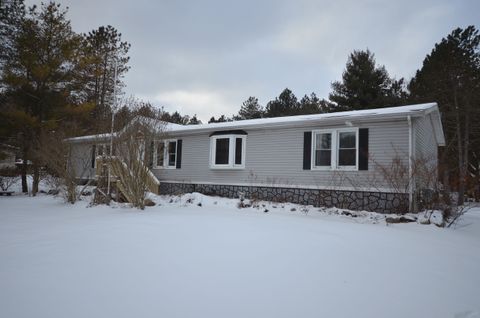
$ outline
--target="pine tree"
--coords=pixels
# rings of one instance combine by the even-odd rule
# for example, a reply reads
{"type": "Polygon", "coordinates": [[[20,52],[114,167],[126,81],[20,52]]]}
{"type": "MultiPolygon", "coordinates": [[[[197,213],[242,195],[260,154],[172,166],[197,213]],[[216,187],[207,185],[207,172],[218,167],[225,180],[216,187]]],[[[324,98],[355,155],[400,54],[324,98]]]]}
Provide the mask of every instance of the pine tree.
{"type": "MultiPolygon", "coordinates": [[[[437,102],[443,117],[442,120],[446,137],[447,145],[443,151],[440,161],[443,165],[445,185],[449,185],[446,176],[458,178],[453,184],[458,184],[459,199],[458,203],[462,205],[466,184],[466,180],[469,174],[469,169],[479,166],[479,162],[472,162],[475,158],[474,154],[480,154],[480,128],[478,124],[480,117],[480,33],[473,25],[464,29],[459,28],[452,31],[448,36],[437,43],[429,55],[424,59],[422,67],[411,81],[409,85],[412,101],[417,102],[437,102]]],[[[474,171],[470,173],[479,173],[474,171]]]]}
{"type": "Polygon", "coordinates": [[[334,104],[330,103],[324,99],[319,99],[316,95],[316,94],[312,92],[310,96],[306,95],[301,99],[299,106],[298,114],[313,114],[324,113],[329,112],[333,105],[334,104]]]}
{"type": "MultiPolygon", "coordinates": [[[[61,120],[68,117],[72,111],[77,111],[74,106],[75,97],[72,93],[80,38],[71,30],[70,21],[66,19],[66,10],[62,10],[59,5],[52,2],[38,8],[34,6],[28,9],[27,15],[22,18],[11,43],[12,52],[5,59],[2,76],[2,81],[4,85],[6,100],[2,105],[2,117],[9,125],[8,134],[15,137],[25,163],[29,160],[33,161],[34,174],[32,191],[33,195],[38,191],[39,169],[41,163],[35,154],[39,146],[39,137],[43,132],[55,129],[61,120]]],[[[26,170],[25,164],[22,173],[25,180],[26,170]]],[[[22,190],[26,191],[26,182],[22,190]]]]}
{"type": "Polygon", "coordinates": [[[194,114],[193,117],[191,117],[188,123],[188,125],[197,125],[203,123],[198,119],[196,114],[194,114]]]}
{"type": "Polygon", "coordinates": [[[250,119],[254,119],[263,117],[263,115],[264,111],[262,106],[258,103],[258,98],[251,96],[245,101],[244,101],[238,114],[239,115],[235,117],[235,119],[240,120],[250,119]]]}
{"type": "Polygon", "coordinates": [[[276,117],[289,116],[298,114],[299,108],[299,103],[296,97],[290,89],[285,88],[281,93],[275,100],[271,101],[267,104],[265,113],[265,117],[276,117]]]}
{"type": "Polygon", "coordinates": [[[328,98],[337,105],[333,110],[357,110],[390,106],[396,106],[402,104],[405,100],[405,91],[401,89],[403,83],[403,79],[396,81],[390,78],[385,66],[377,66],[374,55],[368,50],[364,51],[354,51],[349,57],[341,82],[337,81],[332,83],[332,91],[328,98]]]}
{"type": "Polygon", "coordinates": [[[222,115],[216,119],[215,118],[213,115],[208,122],[209,123],[214,123],[229,122],[234,120],[230,118],[225,116],[226,115],[222,115]]]}
{"type": "Polygon", "coordinates": [[[26,8],[23,0],[14,0],[6,1],[0,1],[0,89],[5,88],[3,82],[5,62],[10,59],[15,53],[15,38],[18,34],[26,14],[26,8]]]}
{"type": "Polygon", "coordinates": [[[188,115],[187,117],[182,116],[178,111],[176,111],[171,115],[170,120],[170,122],[173,123],[177,124],[184,125],[188,124],[189,119],[188,115]]]}
{"type": "Polygon", "coordinates": [[[128,52],[131,46],[128,42],[122,40],[122,35],[113,27],[109,25],[105,27],[102,26],[86,34],[82,35],[82,42],[83,48],[82,61],[85,67],[81,70],[82,76],[83,92],[85,100],[92,103],[95,107],[92,115],[96,122],[100,122],[103,120],[109,121],[114,98],[113,94],[115,84],[117,91],[117,95],[124,85],[122,79],[130,68],[127,64],[129,60],[128,52]],[[117,83],[114,82],[115,74],[115,65],[117,68],[117,83]]]}

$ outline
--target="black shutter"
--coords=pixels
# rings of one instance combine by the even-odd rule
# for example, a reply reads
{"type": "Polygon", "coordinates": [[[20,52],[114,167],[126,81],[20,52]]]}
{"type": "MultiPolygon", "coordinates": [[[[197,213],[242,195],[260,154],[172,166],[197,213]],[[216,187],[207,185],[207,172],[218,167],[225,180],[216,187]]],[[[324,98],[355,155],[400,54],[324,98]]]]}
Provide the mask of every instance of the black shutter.
{"type": "Polygon", "coordinates": [[[182,140],[180,139],[178,140],[177,141],[177,147],[176,164],[176,169],[180,169],[181,168],[182,152],[182,140]]]}
{"type": "Polygon", "coordinates": [[[148,160],[149,158],[148,164],[151,169],[153,166],[153,162],[154,146],[154,141],[151,141],[150,144],[150,148],[148,152],[147,153],[149,157],[148,160]]]}
{"type": "Polygon", "coordinates": [[[91,160],[91,168],[95,168],[96,151],[96,145],[92,145],[91,160]]]}
{"type": "Polygon", "coordinates": [[[369,152],[369,129],[367,128],[363,128],[359,129],[359,159],[358,157],[359,163],[359,170],[368,170],[369,152]]]}
{"type": "Polygon", "coordinates": [[[303,170],[311,170],[311,151],[312,133],[313,132],[309,131],[308,132],[304,132],[304,140],[303,159],[303,170]]]}

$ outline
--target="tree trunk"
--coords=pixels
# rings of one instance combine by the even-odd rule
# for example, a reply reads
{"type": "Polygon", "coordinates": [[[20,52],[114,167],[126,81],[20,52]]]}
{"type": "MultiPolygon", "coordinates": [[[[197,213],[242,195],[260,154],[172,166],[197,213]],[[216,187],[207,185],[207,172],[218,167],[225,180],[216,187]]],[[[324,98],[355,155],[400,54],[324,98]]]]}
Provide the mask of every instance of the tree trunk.
{"type": "Polygon", "coordinates": [[[22,192],[24,193],[28,193],[28,189],[27,174],[27,169],[28,169],[27,165],[27,161],[28,160],[24,159],[22,164],[21,165],[21,174],[22,188],[22,192]]]}
{"type": "Polygon", "coordinates": [[[23,137],[22,140],[22,159],[23,161],[21,165],[21,172],[22,188],[22,192],[24,193],[28,193],[28,182],[27,178],[28,168],[28,147],[26,144],[25,137],[23,137]]]}
{"type": "Polygon", "coordinates": [[[470,189],[465,189],[466,187],[466,179],[468,175],[469,160],[470,140],[470,119],[472,115],[468,106],[467,108],[468,111],[465,112],[464,141],[463,145],[464,147],[463,151],[464,151],[463,157],[464,171],[464,191],[468,191],[470,189]]]}
{"type": "Polygon", "coordinates": [[[40,170],[38,165],[34,163],[33,168],[33,177],[32,190],[32,194],[34,197],[38,193],[38,189],[40,177],[40,170]]]}
{"type": "Polygon", "coordinates": [[[458,194],[457,205],[463,205],[464,201],[465,185],[465,161],[463,155],[462,133],[460,115],[460,110],[459,108],[456,89],[454,89],[454,104],[456,120],[457,143],[458,161],[459,176],[458,185],[458,194]]]}

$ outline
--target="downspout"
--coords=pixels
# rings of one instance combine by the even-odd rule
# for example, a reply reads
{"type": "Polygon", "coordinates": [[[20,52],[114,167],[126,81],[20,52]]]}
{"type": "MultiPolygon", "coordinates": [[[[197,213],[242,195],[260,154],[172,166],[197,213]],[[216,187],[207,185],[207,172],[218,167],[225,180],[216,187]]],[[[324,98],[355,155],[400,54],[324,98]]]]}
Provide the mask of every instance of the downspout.
{"type": "Polygon", "coordinates": [[[414,189],[413,170],[413,131],[412,120],[410,115],[407,116],[408,126],[409,135],[408,156],[408,165],[409,181],[408,185],[409,199],[409,212],[413,212],[413,193],[414,189]]]}
{"type": "Polygon", "coordinates": [[[110,199],[111,197],[111,192],[110,194],[111,186],[111,170],[113,151],[113,142],[114,124],[116,105],[117,100],[116,97],[116,89],[117,75],[118,77],[117,70],[117,60],[115,60],[114,69],[114,78],[113,97],[113,101],[111,109],[112,114],[111,121],[110,143],[109,163],[107,167],[108,168],[107,191],[107,195],[110,199]]]}

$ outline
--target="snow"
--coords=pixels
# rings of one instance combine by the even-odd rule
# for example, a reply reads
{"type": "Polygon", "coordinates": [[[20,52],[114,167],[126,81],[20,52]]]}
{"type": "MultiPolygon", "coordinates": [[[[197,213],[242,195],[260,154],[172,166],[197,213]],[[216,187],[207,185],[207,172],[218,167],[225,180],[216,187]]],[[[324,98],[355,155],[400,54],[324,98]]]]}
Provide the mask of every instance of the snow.
{"type": "Polygon", "coordinates": [[[0,317],[370,317],[480,317],[480,208],[471,209],[454,229],[443,229],[436,226],[414,223],[386,225],[382,215],[360,211],[355,218],[339,215],[340,210],[251,201],[253,207],[238,209],[238,200],[210,197],[196,193],[177,197],[150,195],[157,205],[140,211],[121,204],[109,206],[90,206],[88,197],[73,205],[67,204],[59,197],[43,195],[32,197],[17,194],[11,197],[0,197],[0,317]]]}
{"type": "Polygon", "coordinates": [[[254,126],[260,126],[262,127],[275,125],[298,124],[313,122],[322,122],[329,119],[338,120],[351,120],[361,118],[388,117],[401,115],[408,116],[423,115],[430,110],[434,110],[438,111],[438,107],[436,103],[420,104],[401,106],[348,111],[307,115],[301,115],[266,118],[254,119],[228,122],[214,123],[195,125],[180,125],[172,128],[168,131],[177,133],[182,132],[217,129],[233,129],[246,128],[254,126]]]}
{"type": "MultiPolygon", "coordinates": [[[[227,129],[238,129],[259,127],[264,128],[291,125],[296,126],[311,123],[323,123],[330,120],[339,121],[348,121],[365,118],[370,119],[377,117],[389,118],[399,116],[423,116],[430,111],[434,111],[438,112],[438,107],[436,103],[424,103],[411,105],[360,110],[308,115],[302,115],[265,118],[216,123],[209,123],[194,125],[181,125],[170,123],[166,125],[161,125],[163,131],[170,133],[185,133],[216,130],[227,129]]],[[[85,141],[110,137],[110,133],[109,134],[93,135],[76,137],[68,139],[70,141],[85,141]]],[[[438,122],[434,122],[441,128],[440,116],[437,116],[438,122]]],[[[440,137],[443,139],[443,132],[440,137]]]]}

